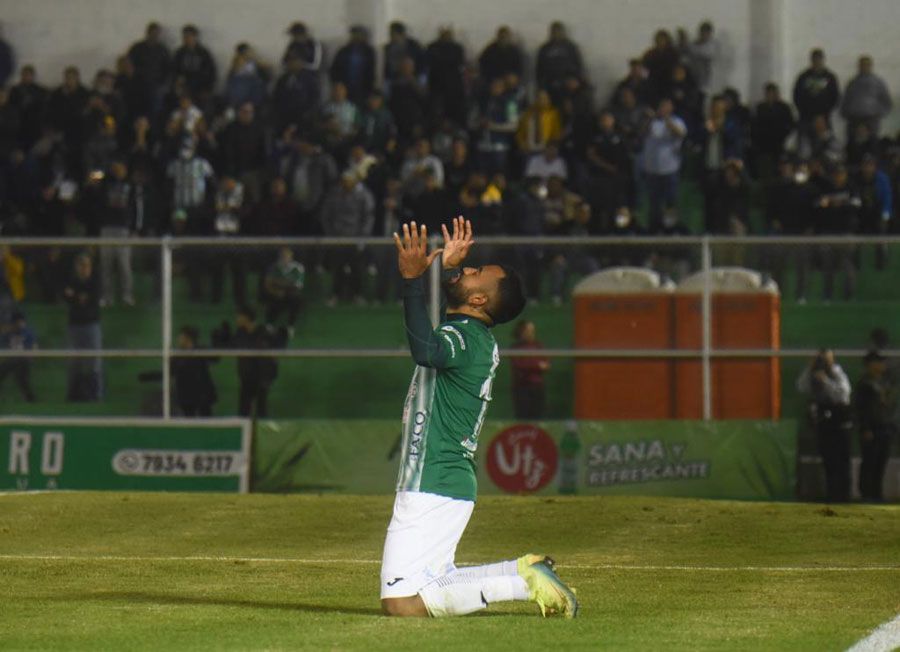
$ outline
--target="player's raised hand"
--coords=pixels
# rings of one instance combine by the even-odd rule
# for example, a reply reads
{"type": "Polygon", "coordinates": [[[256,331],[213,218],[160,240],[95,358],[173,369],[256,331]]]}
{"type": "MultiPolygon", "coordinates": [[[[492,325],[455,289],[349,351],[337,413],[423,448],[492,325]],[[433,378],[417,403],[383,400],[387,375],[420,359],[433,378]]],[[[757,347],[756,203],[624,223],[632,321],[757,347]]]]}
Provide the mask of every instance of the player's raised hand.
{"type": "Polygon", "coordinates": [[[474,242],[472,234],[472,228],[471,221],[459,216],[453,219],[451,235],[446,226],[442,224],[442,230],[444,238],[443,257],[443,268],[450,269],[460,266],[467,256],[470,248],[474,242]]]}
{"type": "Polygon", "coordinates": [[[402,236],[395,232],[393,236],[398,252],[398,266],[402,277],[406,279],[413,279],[422,276],[436,258],[444,250],[438,249],[427,254],[427,230],[425,224],[419,229],[414,221],[410,224],[402,224],[402,236]]]}

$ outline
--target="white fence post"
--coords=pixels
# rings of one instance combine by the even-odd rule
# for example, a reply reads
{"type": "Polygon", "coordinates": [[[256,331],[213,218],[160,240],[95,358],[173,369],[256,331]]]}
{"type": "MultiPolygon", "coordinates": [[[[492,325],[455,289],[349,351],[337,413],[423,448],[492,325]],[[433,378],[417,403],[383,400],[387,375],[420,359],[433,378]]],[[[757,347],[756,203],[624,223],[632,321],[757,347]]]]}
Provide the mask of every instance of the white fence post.
{"type": "Polygon", "coordinates": [[[172,344],[172,252],[171,241],[170,237],[165,237],[161,244],[162,308],[161,322],[162,332],[162,393],[163,419],[170,419],[172,411],[171,406],[171,382],[170,363],[172,344]]]}
{"type": "Polygon", "coordinates": [[[702,240],[702,266],[703,276],[702,299],[702,362],[703,420],[712,420],[711,354],[712,350],[712,323],[711,288],[711,275],[712,265],[710,240],[709,236],[704,236],[702,240]]]}

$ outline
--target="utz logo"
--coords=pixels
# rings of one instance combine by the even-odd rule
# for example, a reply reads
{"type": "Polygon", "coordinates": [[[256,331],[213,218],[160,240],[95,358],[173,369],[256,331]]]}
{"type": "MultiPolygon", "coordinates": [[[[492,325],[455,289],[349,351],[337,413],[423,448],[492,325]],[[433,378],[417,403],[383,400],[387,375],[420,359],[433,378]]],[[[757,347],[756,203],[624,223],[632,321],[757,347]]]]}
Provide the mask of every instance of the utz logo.
{"type": "Polygon", "coordinates": [[[509,493],[529,493],[537,491],[546,486],[556,475],[558,460],[557,448],[555,442],[543,429],[530,425],[521,424],[512,426],[498,433],[489,444],[487,454],[487,469],[490,477],[497,487],[509,493]]]}

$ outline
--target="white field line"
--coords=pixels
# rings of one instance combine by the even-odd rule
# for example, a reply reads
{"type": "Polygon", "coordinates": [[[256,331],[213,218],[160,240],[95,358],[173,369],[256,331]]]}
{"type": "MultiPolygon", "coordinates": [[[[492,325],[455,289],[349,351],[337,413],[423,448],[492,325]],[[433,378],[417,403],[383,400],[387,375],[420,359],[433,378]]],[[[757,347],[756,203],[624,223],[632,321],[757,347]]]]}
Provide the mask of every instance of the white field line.
{"type": "MultiPolygon", "coordinates": [[[[0,554],[0,561],[121,562],[208,562],[317,565],[378,565],[382,561],[371,559],[329,559],[231,556],[157,556],[117,555],[61,555],[39,554],[0,554]]],[[[726,573],[733,572],[812,573],[819,572],[841,572],[900,571],[900,566],[733,566],[649,565],[625,564],[562,564],[558,567],[580,570],[663,571],[714,572],[726,573]]],[[[477,565],[472,562],[462,566],[477,565]]]]}
{"type": "Polygon", "coordinates": [[[888,652],[900,648],[900,614],[893,619],[882,624],[875,629],[866,637],[862,639],[849,648],[848,652],[888,652]]]}

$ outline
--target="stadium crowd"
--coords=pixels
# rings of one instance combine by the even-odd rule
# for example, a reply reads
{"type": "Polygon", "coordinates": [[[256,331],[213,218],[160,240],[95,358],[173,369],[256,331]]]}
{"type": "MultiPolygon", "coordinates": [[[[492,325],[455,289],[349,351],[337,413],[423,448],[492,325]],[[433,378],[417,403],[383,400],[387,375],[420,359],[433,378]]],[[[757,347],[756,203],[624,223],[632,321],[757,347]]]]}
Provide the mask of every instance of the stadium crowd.
{"type": "MultiPolygon", "coordinates": [[[[728,235],[886,233],[896,225],[892,195],[900,180],[900,141],[881,134],[881,121],[892,109],[890,94],[869,56],[860,56],[858,72],[842,86],[817,48],[786,101],[775,83],[766,84],[764,100],[750,109],[735,89],[710,87],[722,51],[712,24],[704,21],[691,36],[684,29],[656,31],[647,49],[631,58],[610,97],[599,97],[589,81],[579,49],[560,22],[553,22],[530,71],[511,27],[502,26],[480,52],[468,52],[447,26],[426,46],[401,22],[392,23],[378,75],[376,51],[364,27],[350,27],[348,40],[334,54],[326,52],[308,24],[290,24],[282,60],[263,62],[250,43],[237,43],[227,70],[219,71],[196,25],[183,25],[179,47],[170,50],[156,22],[113,63],[86,81],[77,67],[65,68],[59,86],[46,81],[57,72],[16,65],[13,49],[0,40],[0,234],[7,236],[94,236],[109,238],[163,234],[209,236],[386,236],[409,218],[435,229],[452,214],[471,218],[478,235],[686,235],[696,231],[728,235]],[[677,210],[678,187],[687,179],[702,193],[702,219],[688,219],[677,210]],[[762,196],[763,225],[750,220],[752,196],[762,196]],[[837,111],[846,119],[847,133],[839,137],[831,124],[837,111]]],[[[283,313],[290,327],[297,316],[307,268],[334,277],[329,302],[362,300],[367,275],[375,281],[375,299],[388,300],[397,289],[391,265],[378,251],[358,247],[315,252],[278,251],[267,258],[227,249],[182,256],[175,268],[188,279],[191,300],[221,300],[226,273],[239,307],[258,300],[269,322],[283,313]]],[[[98,261],[53,247],[3,251],[2,323],[13,329],[16,303],[24,297],[70,302],[70,340],[99,342],[99,309],[108,304],[135,302],[132,247],[101,247],[98,261]]],[[[572,247],[561,249],[534,246],[506,249],[524,271],[530,299],[537,301],[547,278],[552,301],[561,302],[567,276],[615,264],[651,265],[667,275],[681,276],[691,267],[689,251],[572,247]]],[[[796,267],[797,297],[805,300],[808,273],[815,265],[826,274],[825,296],[831,299],[836,275],[844,274],[844,297],[852,297],[859,252],[851,247],[832,246],[815,249],[776,249],[751,261],[737,248],[729,254],[733,262],[763,267],[781,282],[788,265],[796,267]]],[[[884,267],[887,250],[878,248],[875,264],[884,267]]]]}

